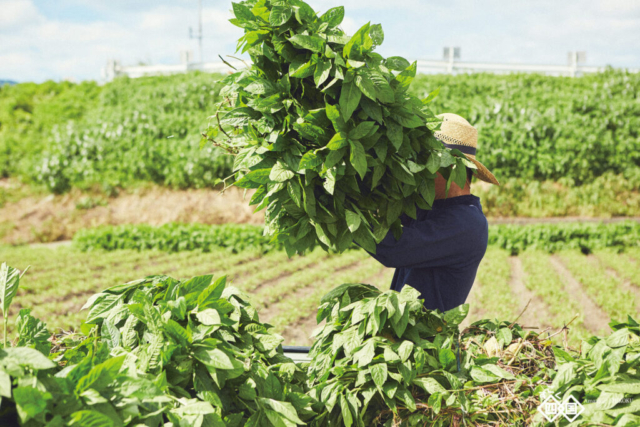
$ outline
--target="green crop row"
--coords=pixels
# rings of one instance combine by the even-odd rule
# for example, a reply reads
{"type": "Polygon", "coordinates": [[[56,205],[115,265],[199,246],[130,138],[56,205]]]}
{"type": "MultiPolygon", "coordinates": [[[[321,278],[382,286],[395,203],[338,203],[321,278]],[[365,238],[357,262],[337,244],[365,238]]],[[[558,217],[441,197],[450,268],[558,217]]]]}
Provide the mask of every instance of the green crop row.
{"type": "Polygon", "coordinates": [[[263,236],[263,227],[255,225],[226,224],[222,225],[178,224],[171,223],[156,227],[148,225],[134,225],[106,226],[90,229],[80,230],[74,237],[74,244],[82,250],[101,249],[109,250],[124,249],[131,249],[142,250],[153,249],[173,252],[194,250],[198,249],[206,252],[221,247],[233,252],[237,252],[249,249],[255,249],[267,252],[281,248],[279,244],[271,242],[269,237],[263,236]]]}
{"type": "MultiPolygon", "coordinates": [[[[209,251],[222,247],[234,252],[250,249],[266,252],[283,248],[279,244],[271,242],[268,237],[263,236],[261,226],[253,225],[235,225],[167,224],[162,226],[136,225],[106,226],[97,228],[80,230],[74,237],[74,244],[83,251],[95,249],[113,250],[120,249],[153,249],[173,252],[195,250],[209,251]]],[[[489,228],[489,245],[505,249],[514,255],[528,248],[554,252],[566,249],[578,249],[585,253],[589,253],[597,249],[610,248],[619,250],[640,246],[640,223],[630,221],[605,224],[599,223],[571,223],[512,225],[494,225],[489,228]]]]}
{"type": "Polygon", "coordinates": [[[441,92],[431,105],[433,110],[439,112],[454,112],[466,118],[479,129],[479,159],[501,179],[517,177],[539,180],[549,179],[574,184],[585,183],[608,172],[625,174],[628,178],[639,175],[640,157],[640,102],[640,74],[611,70],[603,73],[586,75],[578,78],[554,77],[532,74],[494,75],[490,74],[434,75],[415,80],[412,86],[420,97],[439,87],[441,92]]]}
{"type": "Polygon", "coordinates": [[[210,147],[200,148],[200,131],[207,127],[207,119],[217,99],[219,76],[199,73],[184,75],[130,79],[119,79],[101,87],[93,83],[74,84],[49,82],[37,85],[31,83],[0,87],[0,170],[3,176],[17,175],[23,179],[44,185],[53,192],[63,192],[73,187],[88,188],[99,184],[107,193],[117,186],[128,186],[135,182],[151,182],[178,188],[195,187],[209,187],[230,171],[231,160],[219,150],[210,147]]]}
{"type": "Polygon", "coordinates": [[[600,223],[569,223],[514,225],[505,225],[491,226],[489,234],[489,245],[495,245],[516,255],[520,252],[527,249],[537,249],[552,253],[567,249],[578,249],[586,254],[598,249],[609,248],[620,250],[630,247],[640,246],[640,222],[626,221],[606,224],[600,223]]]}
{"type": "MultiPolygon", "coordinates": [[[[55,192],[63,192],[72,187],[84,188],[102,185],[105,190],[138,182],[151,182],[179,188],[211,186],[230,172],[230,158],[212,147],[199,150],[200,132],[207,127],[207,117],[213,114],[219,88],[216,75],[192,73],[191,74],[133,79],[121,78],[102,86],[89,82],[79,84],[46,82],[41,84],[28,83],[0,87],[0,175],[13,176],[43,185],[55,192]]],[[[479,158],[504,182],[511,178],[559,181],[568,186],[586,184],[607,173],[632,182],[634,191],[638,190],[640,158],[640,106],[639,101],[640,75],[611,71],[577,78],[554,77],[529,74],[501,75],[480,74],[466,75],[419,75],[412,83],[412,92],[420,97],[440,87],[440,94],[431,104],[435,112],[454,112],[465,117],[479,129],[479,158]]]]}

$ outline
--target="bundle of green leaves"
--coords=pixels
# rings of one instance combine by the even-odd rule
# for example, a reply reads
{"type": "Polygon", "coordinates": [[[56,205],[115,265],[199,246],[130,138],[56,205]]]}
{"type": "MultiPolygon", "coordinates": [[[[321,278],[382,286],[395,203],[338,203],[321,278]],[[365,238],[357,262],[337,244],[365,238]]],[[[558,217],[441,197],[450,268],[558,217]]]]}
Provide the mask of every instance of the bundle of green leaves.
{"type": "Polygon", "coordinates": [[[466,179],[466,167],[476,168],[459,151],[445,149],[432,133],[441,123],[427,107],[437,92],[421,100],[407,92],[416,72],[416,64],[399,57],[384,58],[373,50],[385,39],[381,26],[366,24],[349,38],[339,27],[344,15],[343,7],[333,8],[320,16],[302,0],[250,0],[232,4],[235,18],[230,22],[246,30],[237,47],[250,55],[253,65],[222,80],[221,101],[204,138],[234,154],[235,187],[256,189],[249,203],[265,210],[266,234],[283,241],[288,254],[301,253],[317,243],[326,249],[345,250],[354,241],[373,253],[376,245],[391,229],[398,238],[402,230],[399,218],[402,212],[415,219],[417,208],[429,210],[435,197],[434,180],[438,170],[448,181],[463,186],[466,179]]]}
{"type": "MultiPolygon", "coordinates": [[[[296,426],[311,414],[311,398],[305,395],[305,373],[282,353],[282,337],[271,332],[269,325],[260,323],[256,311],[235,288],[226,286],[225,276],[215,280],[210,274],[180,281],[164,276],[154,276],[109,288],[91,298],[84,307],[89,309],[87,320],[80,330],[87,336],[65,336],[56,338],[53,353],[49,355],[48,333],[44,325],[23,311],[19,317],[17,344],[25,347],[6,348],[0,355],[0,394],[3,398],[0,417],[5,420],[16,420],[13,424],[58,426],[73,425],[120,426],[124,425],[173,426],[225,425],[230,426],[296,426]]],[[[11,278],[9,287],[1,287],[3,307],[7,296],[15,295],[19,279],[15,269],[3,267],[11,278]]]]}
{"type": "Polygon", "coordinates": [[[459,395],[445,391],[460,388],[461,380],[456,376],[458,365],[456,355],[459,324],[468,313],[468,306],[462,306],[445,314],[424,309],[419,292],[407,285],[401,292],[389,291],[382,293],[372,286],[345,284],[333,290],[323,298],[317,317],[318,321],[327,320],[325,326],[318,332],[310,354],[312,359],[308,372],[311,396],[321,403],[317,420],[319,426],[347,425],[392,425],[399,420],[428,421],[430,407],[437,415],[444,399],[448,407],[454,405],[459,395]],[[431,394],[425,397],[424,392],[431,394]]]}

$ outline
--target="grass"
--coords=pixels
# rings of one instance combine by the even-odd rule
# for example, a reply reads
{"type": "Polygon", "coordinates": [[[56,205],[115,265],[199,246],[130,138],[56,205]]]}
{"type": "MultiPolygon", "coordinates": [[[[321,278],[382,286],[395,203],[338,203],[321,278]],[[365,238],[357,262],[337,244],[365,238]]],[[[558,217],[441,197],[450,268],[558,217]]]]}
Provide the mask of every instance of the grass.
{"type": "Polygon", "coordinates": [[[474,290],[475,306],[470,308],[470,319],[488,318],[513,319],[518,315],[517,310],[517,304],[513,304],[517,299],[511,290],[509,282],[511,273],[508,259],[509,255],[507,251],[490,247],[487,251],[478,271],[476,279],[480,286],[474,290]]]}

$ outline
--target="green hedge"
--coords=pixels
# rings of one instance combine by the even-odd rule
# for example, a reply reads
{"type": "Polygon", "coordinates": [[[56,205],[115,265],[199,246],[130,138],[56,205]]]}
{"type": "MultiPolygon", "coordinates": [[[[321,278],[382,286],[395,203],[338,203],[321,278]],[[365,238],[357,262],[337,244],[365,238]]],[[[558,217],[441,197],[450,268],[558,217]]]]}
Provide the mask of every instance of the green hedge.
{"type": "MultiPolygon", "coordinates": [[[[227,224],[223,225],[179,224],[172,223],[160,226],[138,225],[107,226],[81,230],[73,237],[74,245],[84,251],[98,249],[110,250],[123,249],[133,249],[137,250],[154,249],[172,252],[198,249],[206,251],[222,247],[234,252],[250,249],[266,252],[282,249],[282,245],[263,235],[263,226],[227,224]]],[[[626,221],[606,224],[600,223],[559,223],[520,225],[493,225],[489,227],[489,245],[495,245],[509,251],[514,255],[529,248],[553,252],[565,249],[578,249],[585,253],[604,248],[616,248],[620,250],[640,245],[640,222],[626,221]]]]}
{"type": "MultiPolygon", "coordinates": [[[[90,81],[79,84],[46,82],[41,84],[26,83],[0,87],[0,173],[4,176],[15,176],[45,185],[52,191],[63,192],[72,187],[126,186],[142,181],[182,188],[210,186],[229,172],[230,159],[213,148],[199,149],[199,133],[207,127],[207,117],[213,113],[218,91],[217,75],[193,73],[189,74],[132,79],[120,78],[101,87],[90,81]]],[[[532,180],[558,180],[567,185],[584,184],[606,173],[623,176],[637,184],[640,167],[640,106],[639,102],[640,76],[615,70],[576,78],[556,77],[528,74],[501,75],[483,74],[461,75],[420,75],[414,81],[412,89],[419,97],[439,87],[441,93],[432,103],[435,112],[454,112],[466,117],[480,129],[480,158],[502,181],[516,177],[532,180]]]]}

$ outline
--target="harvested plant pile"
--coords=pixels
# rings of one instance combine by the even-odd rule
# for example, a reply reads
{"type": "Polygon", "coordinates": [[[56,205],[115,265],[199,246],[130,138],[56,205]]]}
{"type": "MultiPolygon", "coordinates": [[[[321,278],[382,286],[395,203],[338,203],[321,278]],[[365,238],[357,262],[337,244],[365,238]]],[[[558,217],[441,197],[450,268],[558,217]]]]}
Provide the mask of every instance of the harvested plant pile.
{"type": "MultiPolygon", "coordinates": [[[[572,399],[584,406],[572,425],[584,424],[631,426],[640,422],[640,371],[640,325],[631,318],[624,322],[610,322],[614,332],[606,338],[592,337],[582,342],[580,351],[551,344],[550,336],[523,330],[516,322],[481,320],[459,333],[458,326],[469,310],[466,305],[445,313],[425,310],[415,290],[381,292],[366,284],[345,284],[325,295],[317,315],[328,322],[318,329],[309,364],[297,365],[282,354],[282,338],[270,332],[270,326],[259,322],[257,313],[236,289],[226,286],[224,277],[201,276],[179,281],[166,276],[152,276],[105,290],[89,299],[87,320],[77,331],[51,335],[44,324],[23,308],[16,319],[16,337],[0,351],[0,422],[4,425],[47,426],[79,425],[114,426],[218,426],[314,426],[515,425],[550,425],[537,409],[550,395],[562,402],[572,399]]],[[[20,272],[4,264],[0,269],[0,294],[4,319],[20,282],[20,272]]],[[[559,425],[570,424],[560,416],[559,425]]]]}

